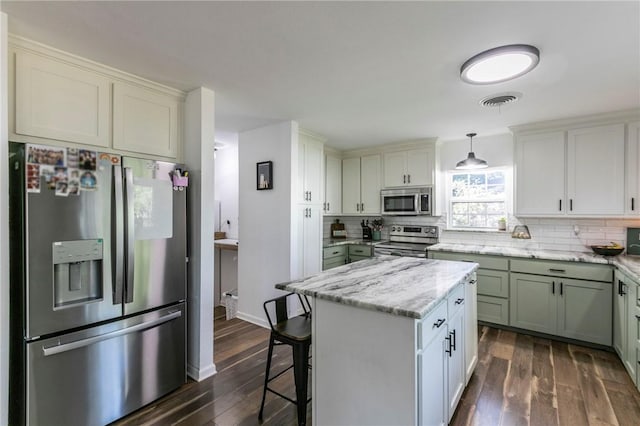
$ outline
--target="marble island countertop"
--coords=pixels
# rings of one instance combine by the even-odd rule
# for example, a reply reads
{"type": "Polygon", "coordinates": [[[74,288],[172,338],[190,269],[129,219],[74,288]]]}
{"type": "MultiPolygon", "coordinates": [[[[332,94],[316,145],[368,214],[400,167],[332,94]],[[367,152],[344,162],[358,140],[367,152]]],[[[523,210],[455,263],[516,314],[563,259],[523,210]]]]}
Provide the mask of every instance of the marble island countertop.
{"type": "Polygon", "coordinates": [[[477,263],[459,262],[383,255],[327,270],[313,276],[298,280],[277,284],[276,288],[339,303],[417,319],[423,318],[457,285],[466,281],[478,267],[477,263]]]}
{"type": "Polygon", "coordinates": [[[612,256],[602,256],[594,253],[567,251],[561,251],[547,250],[481,245],[439,243],[428,248],[429,251],[443,251],[461,253],[515,257],[535,259],[590,263],[599,264],[607,264],[615,266],[631,276],[631,278],[640,281],[640,256],[628,256],[624,255],[612,256]]]}

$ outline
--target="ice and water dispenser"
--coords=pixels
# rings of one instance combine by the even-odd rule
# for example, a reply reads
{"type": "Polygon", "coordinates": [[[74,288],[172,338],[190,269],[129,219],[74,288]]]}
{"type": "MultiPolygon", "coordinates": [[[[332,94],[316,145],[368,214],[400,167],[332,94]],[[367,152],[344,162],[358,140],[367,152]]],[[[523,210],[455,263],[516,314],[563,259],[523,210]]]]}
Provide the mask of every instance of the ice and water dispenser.
{"type": "Polygon", "coordinates": [[[54,309],[90,302],[102,299],[102,275],[103,243],[102,239],[94,239],[90,240],[83,240],[54,242],[52,246],[53,255],[54,283],[54,309]]]}

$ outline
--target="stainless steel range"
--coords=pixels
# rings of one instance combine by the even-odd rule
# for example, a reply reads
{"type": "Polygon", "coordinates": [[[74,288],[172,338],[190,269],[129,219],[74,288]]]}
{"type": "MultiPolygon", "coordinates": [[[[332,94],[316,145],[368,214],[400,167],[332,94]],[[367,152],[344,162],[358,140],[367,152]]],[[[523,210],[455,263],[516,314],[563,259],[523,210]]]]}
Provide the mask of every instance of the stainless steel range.
{"type": "Polygon", "coordinates": [[[437,226],[391,225],[389,237],[389,241],[381,243],[375,245],[375,254],[381,254],[401,256],[421,257],[425,259],[427,247],[438,243],[439,231],[437,226]]]}

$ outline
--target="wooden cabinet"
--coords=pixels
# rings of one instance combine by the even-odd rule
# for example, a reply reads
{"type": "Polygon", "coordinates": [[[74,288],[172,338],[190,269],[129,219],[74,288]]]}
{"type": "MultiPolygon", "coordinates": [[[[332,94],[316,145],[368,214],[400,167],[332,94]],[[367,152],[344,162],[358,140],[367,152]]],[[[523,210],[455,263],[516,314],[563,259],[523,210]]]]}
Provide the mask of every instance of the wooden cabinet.
{"type": "Polygon", "coordinates": [[[296,278],[305,277],[320,272],[322,268],[322,214],[320,206],[299,204],[297,210],[296,225],[297,223],[298,248],[297,265],[298,273],[296,278]]]}
{"type": "Polygon", "coordinates": [[[15,130],[18,134],[103,147],[109,147],[111,138],[110,131],[110,107],[111,103],[110,80],[104,76],[45,56],[19,51],[15,56],[15,130]]]}
{"type": "Polygon", "coordinates": [[[117,149],[166,157],[176,157],[178,152],[179,121],[178,117],[180,99],[128,83],[116,82],[113,86],[113,147],[117,149]]]}
{"type": "Polygon", "coordinates": [[[564,214],[566,209],[565,194],[565,132],[558,131],[531,135],[517,136],[515,150],[516,176],[516,190],[515,195],[517,215],[551,215],[564,214]]]}
{"type": "Polygon", "coordinates": [[[323,209],[325,215],[338,215],[342,213],[342,167],[340,158],[330,155],[325,155],[325,193],[323,209]]]}
{"type": "Polygon", "coordinates": [[[505,325],[509,325],[509,261],[503,257],[461,253],[441,252],[429,252],[429,257],[436,259],[471,262],[479,263],[480,267],[476,272],[477,278],[477,317],[479,321],[505,325]]]}
{"type": "MultiPolygon", "coordinates": [[[[448,421],[450,421],[453,415],[464,390],[466,383],[466,377],[464,345],[465,334],[464,325],[465,321],[464,314],[464,309],[461,308],[449,313],[448,330],[448,334],[447,338],[449,347],[446,351],[448,357],[447,362],[447,405],[448,421]]],[[[460,298],[450,296],[449,303],[453,299],[460,300],[460,298]]],[[[459,287],[463,290],[463,285],[459,287]]]]}
{"type": "Polygon", "coordinates": [[[478,358],[478,335],[477,312],[478,303],[477,298],[477,287],[478,279],[477,276],[465,284],[464,319],[465,317],[464,330],[464,354],[465,384],[468,384],[477,364],[478,358]]]}
{"type": "Polygon", "coordinates": [[[348,247],[348,262],[350,263],[369,258],[373,256],[373,248],[371,245],[361,244],[349,244],[348,247]]]}
{"type": "Polygon", "coordinates": [[[638,344],[640,336],[638,326],[640,318],[637,316],[639,311],[638,306],[639,301],[638,284],[621,271],[616,271],[614,281],[614,313],[613,336],[613,346],[623,363],[629,374],[637,383],[638,365],[640,358],[638,358],[638,344]]]}
{"type": "Polygon", "coordinates": [[[444,426],[448,424],[446,413],[445,389],[447,388],[447,355],[445,352],[448,348],[448,340],[446,340],[448,333],[447,327],[441,326],[418,355],[418,383],[420,399],[419,403],[420,410],[418,424],[428,426],[444,426]]]}
{"type": "Polygon", "coordinates": [[[510,273],[511,294],[510,315],[510,325],[516,327],[604,345],[611,345],[611,325],[612,311],[610,283],[519,273],[510,273]]]}
{"type": "Polygon", "coordinates": [[[347,263],[347,245],[337,245],[323,248],[323,270],[325,270],[340,266],[341,266],[347,263]]]}
{"type": "Polygon", "coordinates": [[[510,305],[510,325],[516,327],[551,334],[556,334],[557,326],[557,303],[555,294],[556,288],[556,279],[551,277],[516,273],[510,273],[510,288],[511,292],[510,305]]]}
{"type": "Polygon", "coordinates": [[[434,151],[430,148],[422,148],[403,151],[389,152],[384,153],[384,187],[395,187],[431,185],[433,182],[434,160],[434,151]]]}
{"type": "Polygon", "coordinates": [[[344,214],[362,214],[371,215],[380,213],[381,165],[380,154],[374,154],[360,157],[347,158],[342,160],[342,210],[344,214]]]}
{"type": "Polygon", "coordinates": [[[634,122],[627,125],[627,151],[625,168],[626,180],[625,213],[628,215],[635,216],[640,214],[640,184],[640,122],[634,122]]]}
{"type": "Polygon", "coordinates": [[[569,204],[569,214],[576,215],[623,215],[625,208],[624,186],[625,182],[625,135],[624,124],[611,125],[572,130],[568,131],[567,156],[567,196],[569,204]]]}
{"type": "Polygon", "coordinates": [[[585,128],[575,128],[544,133],[520,134],[516,136],[515,154],[516,162],[516,215],[521,216],[622,216],[625,212],[625,135],[624,124],[612,124],[585,128]]]}
{"type": "Polygon", "coordinates": [[[15,90],[10,90],[11,138],[19,142],[30,143],[57,144],[63,142],[105,148],[125,153],[129,152],[179,160],[182,129],[182,106],[185,96],[184,92],[167,87],[27,40],[10,37],[11,61],[15,61],[11,66],[10,83],[15,90]]]}
{"type": "Polygon", "coordinates": [[[298,156],[298,183],[297,200],[299,203],[320,205],[324,202],[323,181],[323,140],[316,136],[305,131],[301,130],[299,133],[298,156]]]}

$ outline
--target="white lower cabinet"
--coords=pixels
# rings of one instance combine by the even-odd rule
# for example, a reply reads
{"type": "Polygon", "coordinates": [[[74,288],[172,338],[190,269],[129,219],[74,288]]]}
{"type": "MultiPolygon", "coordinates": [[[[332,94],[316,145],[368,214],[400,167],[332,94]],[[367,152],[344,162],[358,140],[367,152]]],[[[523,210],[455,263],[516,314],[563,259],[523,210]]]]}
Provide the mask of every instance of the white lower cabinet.
{"type": "Polygon", "coordinates": [[[445,352],[448,348],[448,340],[445,340],[448,334],[447,326],[441,326],[433,336],[433,338],[418,355],[420,400],[420,407],[419,420],[418,424],[438,426],[448,424],[446,412],[447,403],[444,391],[447,385],[447,360],[445,352]]]}
{"type": "Polygon", "coordinates": [[[477,291],[479,279],[476,272],[476,278],[471,280],[465,284],[465,293],[464,308],[465,312],[464,337],[465,335],[464,348],[465,357],[464,364],[466,373],[465,384],[468,384],[470,379],[477,364],[478,358],[478,326],[477,313],[478,304],[477,291]]]}
{"type": "MultiPolygon", "coordinates": [[[[466,324],[476,324],[476,318],[466,318],[467,314],[473,315],[475,311],[467,309],[468,292],[475,290],[475,284],[460,283],[424,318],[419,320],[378,311],[349,306],[317,298],[313,299],[314,320],[312,324],[314,337],[312,378],[314,396],[312,400],[313,423],[332,425],[419,425],[427,426],[447,425],[452,417],[466,385],[467,360],[477,360],[477,342],[469,343],[466,324]]],[[[475,273],[469,280],[476,280],[475,273]]]]}
{"type": "Polygon", "coordinates": [[[466,384],[466,380],[464,348],[464,310],[460,309],[449,318],[448,331],[448,341],[449,347],[446,351],[448,357],[447,410],[448,415],[447,420],[450,421],[453,415],[464,390],[466,384]]]}

